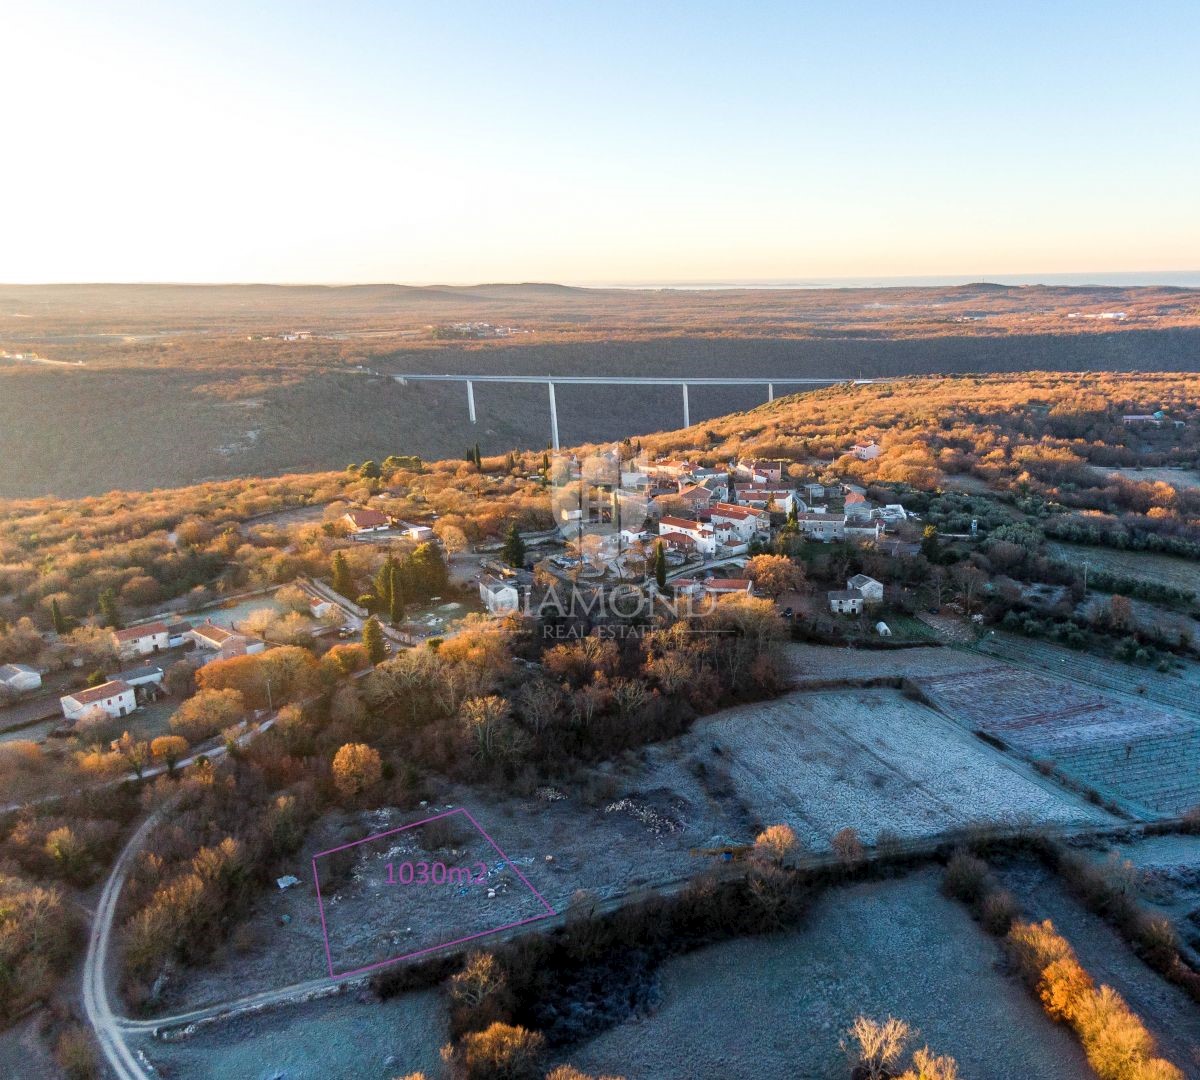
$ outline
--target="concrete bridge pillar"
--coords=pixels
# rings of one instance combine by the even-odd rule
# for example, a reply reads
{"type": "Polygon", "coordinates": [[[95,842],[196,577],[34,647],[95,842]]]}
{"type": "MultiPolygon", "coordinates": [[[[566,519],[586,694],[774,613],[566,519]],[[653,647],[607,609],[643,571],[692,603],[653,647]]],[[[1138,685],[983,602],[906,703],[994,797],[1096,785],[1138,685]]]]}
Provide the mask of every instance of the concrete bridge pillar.
{"type": "Polygon", "coordinates": [[[552,448],[556,450],[560,449],[560,444],[555,392],[555,387],[553,381],[548,381],[549,401],[550,411],[552,442],[552,448]]]}
{"type": "Polygon", "coordinates": [[[466,385],[467,389],[467,396],[470,424],[477,424],[476,409],[473,388],[473,382],[467,381],[466,385]]]}
{"type": "Polygon", "coordinates": [[[683,427],[690,427],[689,395],[688,386],[685,382],[682,386],[683,412],[683,427]]]}

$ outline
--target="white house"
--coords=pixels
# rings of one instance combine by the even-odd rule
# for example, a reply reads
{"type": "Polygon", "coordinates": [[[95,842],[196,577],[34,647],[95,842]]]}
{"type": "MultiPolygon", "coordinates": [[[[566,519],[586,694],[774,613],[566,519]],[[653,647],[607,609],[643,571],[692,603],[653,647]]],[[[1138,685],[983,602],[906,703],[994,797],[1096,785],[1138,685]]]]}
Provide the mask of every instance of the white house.
{"type": "Polygon", "coordinates": [[[319,597],[314,597],[311,601],[309,607],[311,615],[315,618],[322,619],[337,610],[336,605],[326,599],[319,597]]]}
{"type": "Polygon", "coordinates": [[[5,664],[0,666],[0,687],[16,693],[28,692],[40,688],[42,684],[42,677],[36,669],[24,664],[5,664]]]}
{"type": "Polygon", "coordinates": [[[908,514],[902,504],[887,504],[880,508],[877,508],[872,511],[873,516],[877,517],[885,522],[892,523],[902,522],[907,520],[908,514]]]}
{"type": "Polygon", "coordinates": [[[265,648],[265,642],[207,622],[193,628],[188,635],[196,644],[198,648],[216,653],[207,660],[223,659],[234,656],[247,655],[262,652],[265,648]]]}
{"type": "Polygon", "coordinates": [[[864,599],[862,593],[857,589],[849,589],[840,591],[831,591],[826,593],[831,611],[837,614],[860,614],[864,607],[864,599]]]}
{"type": "Polygon", "coordinates": [[[844,531],[844,535],[847,540],[866,541],[877,541],[883,536],[884,530],[883,522],[879,519],[866,521],[847,521],[844,531]]]}
{"type": "Polygon", "coordinates": [[[844,507],[844,512],[848,521],[853,520],[865,521],[870,520],[872,513],[872,508],[865,495],[855,492],[851,492],[845,496],[844,507]]]}
{"type": "Polygon", "coordinates": [[[745,506],[723,503],[715,503],[710,510],[710,519],[714,528],[723,525],[729,526],[731,532],[743,542],[748,542],[758,536],[770,537],[770,515],[766,511],[745,506]]]}
{"type": "Polygon", "coordinates": [[[485,575],[479,580],[479,592],[481,600],[492,615],[497,616],[519,610],[521,601],[521,591],[517,581],[513,578],[508,578],[485,575]]]}
{"type": "Polygon", "coordinates": [[[404,523],[401,526],[401,530],[404,536],[411,540],[419,543],[423,543],[433,541],[436,535],[434,531],[431,527],[423,525],[415,525],[404,523]]]}
{"type": "Polygon", "coordinates": [[[716,553],[717,545],[714,529],[699,522],[686,519],[667,516],[659,520],[659,536],[670,543],[672,537],[677,535],[687,537],[694,545],[694,550],[703,555],[711,555],[716,553]]]}
{"type": "Polygon", "coordinates": [[[875,460],[882,452],[882,448],[877,445],[873,439],[865,443],[857,443],[851,448],[850,452],[858,459],[864,461],[875,460]]]}
{"type": "Polygon", "coordinates": [[[807,538],[827,542],[845,539],[846,533],[846,515],[838,515],[821,512],[807,512],[797,514],[797,527],[807,538]]]}
{"type": "Polygon", "coordinates": [[[746,479],[753,483],[759,483],[764,484],[773,483],[777,484],[782,482],[784,466],[788,463],[781,460],[769,460],[760,459],[754,460],[739,461],[735,467],[735,476],[742,479],[746,479]]]}
{"type": "Polygon", "coordinates": [[[116,718],[126,716],[133,712],[136,707],[135,691],[131,686],[119,680],[113,680],[98,686],[66,695],[59,699],[63,714],[68,720],[76,721],[90,709],[99,707],[111,717],[116,718]]]}
{"type": "Polygon", "coordinates": [[[169,647],[169,631],[165,622],[157,621],[112,632],[113,641],[119,655],[123,658],[152,655],[169,647]]]}
{"type": "Polygon", "coordinates": [[[858,574],[847,580],[847,589],[856,589],[861,592],[864,600],[867,604],[883,602],[884,587],[882,583],[864,574],[858,574]]]}
{"type": "Polygon", "coordinates": [[[784,487],[758,484],[735,485],[738,503],[755,509],[770,510],[780,513],[789,514],[794,508],[797,512],[808,509],[806,505],[802,502],[794,489],[784,487]]]}
{"type": "Polygon", "coordinates": [[[164,678],[164,671],[162,667],[153,665],[145,665],[122,671],[113,676],[110,682],[120,682],[134,688],[151,684],[161,686],[164,678]]]}
{"type": "Polygon", "coordinates": [[[372,509],[357,509],[346,512],[341,519],[354,534],[363,534],[386,530],[391,527],[391,520],[385,513],[372,509]]]}

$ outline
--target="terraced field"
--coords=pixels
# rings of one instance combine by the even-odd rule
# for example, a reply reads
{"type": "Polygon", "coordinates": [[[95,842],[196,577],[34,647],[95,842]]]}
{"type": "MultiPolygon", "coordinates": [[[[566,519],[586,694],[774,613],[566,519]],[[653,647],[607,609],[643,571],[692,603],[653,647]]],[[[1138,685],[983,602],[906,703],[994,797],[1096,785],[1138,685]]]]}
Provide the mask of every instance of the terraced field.
{"type": "Polygon", "coordinates": [[[1152,815],[1176,815],[1200,802],[1200,721],[1175,709],[1085,687],[1071,681],[1001,665],[968,673],[920,678],[917,682],[935,705],[964,725],[999,738],[1032,757],[1050,761],[1081,783],[1129,803],[1137,811],[1152,815]]]}
{"type": "Polygon", "coordinates": [[[1096,686],[1143,698],[1156,703],[1200,716],[1200,665],[1189,661],[1167,674],[1072,650],[1046,642],[1015,637],[998,632],[987,637],[979,646],[980,652],[1041,670],[1055,677],[1062,676],[1096,686]]]}

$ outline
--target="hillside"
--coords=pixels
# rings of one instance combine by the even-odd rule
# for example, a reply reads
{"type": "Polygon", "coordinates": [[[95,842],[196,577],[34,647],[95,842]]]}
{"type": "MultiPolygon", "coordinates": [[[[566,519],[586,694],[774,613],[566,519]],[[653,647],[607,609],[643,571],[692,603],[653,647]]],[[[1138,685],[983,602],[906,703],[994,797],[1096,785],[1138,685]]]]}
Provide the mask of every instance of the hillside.
{"type": "MultiPolygon", "coordinates": [[[[0,352],[34,354],[53,363],[0,358],[0,496],[74,495],[341,466],[348,460],[385,456],[399,448],[431,458],[457,456],[478,441],[485,453],[545,446],[549,423],[544,389],[534,386],[476,388],[480,424],[470,427],[461,386],[402,386],[360,371],[412,372],[799,376],[827,378],[1027,370],[1100,371],[1195,370],[1200,352],[1200,301],[1192,289],[1014,288],[981,284],[956,288],[700,292],[588,290],[541,284],[419,288],[400,286],[0,286],[0,352]],[[429,328],[463,321],[513,325],[519,332],[509,337],[467,341],[435,339],[429,328]],[[301,329],[311,336],[284,340],[301,329]]],[[[575,443],[670,430],[682,420],[675,389],[574,388],[557,396],[563,442],[575,443]]],[[[758,405],[758,392],[712,388],[691,391],[691,418],[700,421],[758,405]]]]}

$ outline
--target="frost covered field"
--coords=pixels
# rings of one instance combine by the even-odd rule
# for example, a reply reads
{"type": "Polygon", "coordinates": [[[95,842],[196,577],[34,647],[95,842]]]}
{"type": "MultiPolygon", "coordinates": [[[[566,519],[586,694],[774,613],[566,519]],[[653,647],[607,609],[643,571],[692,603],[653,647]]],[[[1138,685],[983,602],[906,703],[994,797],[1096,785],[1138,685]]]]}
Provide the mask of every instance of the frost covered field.
{"type": "Polygon", "coordinates": [[[975,925],[963,907],[939,895],[936,874],[922,872],[902,879],[858,885],[825,893],[803,928],[794,932],[726,942],[670,961],[661,969],[662,1006],[651,1016],[627,1022],[572,1050],[566,1060],[591,1074],[610,1072],[638,1080],[678,1080],[714,1076],[788,1080],[849,1075],[838,1040],[857,1014],[903,1017],[921,1032],[918,1041],[957,1058],[963,1077],[1017,1080],[1038,1077],[1080,1080],[1093,1076],[1068,1029],[1051,1021],[1014,975],[1006,974],[1000,946],[975,925]]]}
{"type": "Polygon", "coordinates": [[[1036,757],[1050,761],[1085,784],[1129,801],[1143,814],[1175,814],[1200,803],[1200,721],[1169,707],[1006,665],[997,665],[980,671],[918,679],[919,684],[938,706],[968,727],[988,732],[1036,757]]]}
{"type": "Polygon", "coordinates": [[[787,668],[796,686],[844,679],[899,678],[913,678],[924,675],[939,675],[975,670],[989,666],[993,661],[962,650],[935,646],[885,650],[874,650],[822,645],[792,644],[786,647],[787,668]]]}
{"type": "Polygon", "coordinates": [[[1111,817],[1010,759],[924,706],[888,689],[791,694],[776,700],[728,710],[700,722],[685,739],[710,750],[715,743],[739,798],[765,823],[788,822],[809,848],[827,849],[831,836],[844,827],[854,827],[867,842],[887,828],[906,838],[928,835],[981,822],[1079,824],[1108,822],[1111,817]]]}

